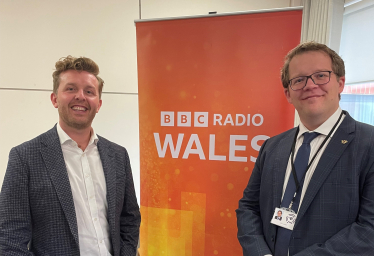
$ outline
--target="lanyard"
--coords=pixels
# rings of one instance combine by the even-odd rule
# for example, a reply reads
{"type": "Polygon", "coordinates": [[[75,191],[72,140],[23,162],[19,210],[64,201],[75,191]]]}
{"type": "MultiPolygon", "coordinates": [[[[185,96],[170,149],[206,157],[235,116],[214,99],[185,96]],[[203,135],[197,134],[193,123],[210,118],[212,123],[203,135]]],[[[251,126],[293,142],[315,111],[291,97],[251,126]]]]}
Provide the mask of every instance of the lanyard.
{"type": "MultiPolygon", "coordinates": [[[[294,154],[297,137],[299,131],[299,127],[298,127],[296,132],[292,146],[291,157],[292,174],[296,185],[296,188],[294,196],[289,206],[289,209],[291,209],[299,189],[300,189],[300,184],[297,178],[297,176],[294,164],[294,154]]],[[[323,147],[324,146],[339,123],[343,115],[343,111],[342,111],[337,121],[332,128],[316,152],[308,165],[306,170],[301,180],[300,181],[304,179],[307,172],[315,159],[319,152],[323,147]]]]}

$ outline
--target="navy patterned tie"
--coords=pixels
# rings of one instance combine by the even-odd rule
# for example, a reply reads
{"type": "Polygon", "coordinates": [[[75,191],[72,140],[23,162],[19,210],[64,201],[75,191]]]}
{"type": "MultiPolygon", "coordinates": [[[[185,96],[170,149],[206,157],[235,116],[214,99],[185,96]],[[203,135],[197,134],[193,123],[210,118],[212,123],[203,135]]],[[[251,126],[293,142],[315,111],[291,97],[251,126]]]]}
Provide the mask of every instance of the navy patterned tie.
{"type": "MultiPolygon", "coordinates": [[[[320,134],[315,132],[309,133],[304,133],[304,138],[303,143],[300,147],[297,153],[294,164],[298,180],[300,184],[300,187],[292,206],[292,210],[297,213],[299,205],[300,197],[303,183],[304,179],[303,178],[308,165],[310,153],[310,142],[320,134]]],[[[275,256],[287,256],[290,239],[292,234],[291,230],[280,227],[278,227],[275,248],[275,256]]],[[[294,195],[296,190],[296,186],[294,178],[292,172],[291,172],[284,195],[282,200],[281,207],[288,208],[294,195]]]]}

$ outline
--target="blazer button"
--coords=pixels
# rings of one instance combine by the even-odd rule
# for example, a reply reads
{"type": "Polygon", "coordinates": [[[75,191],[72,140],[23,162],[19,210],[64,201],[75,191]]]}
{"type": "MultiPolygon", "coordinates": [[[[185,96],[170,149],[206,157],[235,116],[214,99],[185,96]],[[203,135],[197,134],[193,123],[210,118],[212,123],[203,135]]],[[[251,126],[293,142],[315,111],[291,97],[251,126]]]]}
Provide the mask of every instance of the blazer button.
{"type": "Polygon", "coordinates": [[[271,239],[272,242],[274,242],[274,236],[272,236],[271,239]]]}

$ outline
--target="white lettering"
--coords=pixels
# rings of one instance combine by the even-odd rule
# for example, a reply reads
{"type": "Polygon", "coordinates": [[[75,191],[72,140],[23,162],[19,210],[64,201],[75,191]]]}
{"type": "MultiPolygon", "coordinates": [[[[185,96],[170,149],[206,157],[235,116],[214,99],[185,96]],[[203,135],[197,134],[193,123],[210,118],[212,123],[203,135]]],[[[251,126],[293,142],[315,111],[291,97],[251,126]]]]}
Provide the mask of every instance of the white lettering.
{"type": "Polygon", "coordinates": [[[160,158],[164,158],[165,156],[168,145],[169,145],[170,151],[173,159],[174,158],[178,158],[181,146],[183,140],[184,134],[178,134],[178,138],[176,147],[174,148],[173,140],[172,139],[171,134],[166,134],[163,146],[163,148],[161,148],[159,133],[154,133],[154,135],[157,151],[160,158]]]}
{"type": "Polygon", "coordinates": [[[254,116],[253,114],[252,121],[253,125],[258,126],[262,125],[264,120],[263,116],[260,114],[255,114],[254,116]],[[255,122],[256,117],[259,117],[260,118],[260,122],[258,123],[255,122]]]}
{"type": "Polygon", "coordinates": [[[194,112],[194,126],[197,127],[208,127],[208,112],[194,112]]]}
{"type": "Polygon", "coordinates": [[[236,114],[236,120],[235,124],[236,126],[240,126],[244,125],[244,124],[246,120],[244,115],[242,114],[236,114]],[[242,122],[239,122],[239,118],[241,117],[242,118],[242,122]]]}
{"type": "Polygon", "coordinates": [[[229,161],[246,162],[247,162],[247,157],[239,157],[235,156],[235,151],[245,151],[246,149],[246,147],[241,145],[236,145],[236,141],[239,140],[247,140],[249,136],[245,135],[230,135],[230,139],[229,154],[229,161]]]}
{"type": "Polygon", "coordinates": [[[222,125],[221,121],[222,119],[222,115],[220,114],[214,114],[213,126],[214,125],[216,125],[216,122],[220,124],[218,125],[222,125]]]}
{"type": "Polygon", "coordinates": [[[186,127],[190,127],[191,125],[191,112],[178,112],[177,117],[177,125],[179,126],[186,127]]]}
{"type": "Polygon", "coordinates": [[[174,126],[174,112],[166,111],[161,111],[161,126],[174,126]]]}
{"type": "Polygon", "coordinates": [[[205,160],[205,156],[203,152],[199,138],[197,134],[191,134],[191,136],[187,145],[184,153],[182,158],[185,159],[187,159],[190,153],[191,154],[198,154],[200,158],[200,159],[205,160]],[[196,149],[192,149],[192,146],[195,141],[196,147],[196,149]]]}
{"type": "Polygon", "coordinates": [[[222,161],[226,161],[226,156],[220,155],[215,155],[215,136],[214,134],[210,134],[209,145],[209,160],[215,160],[222,161]]]}
{"type": "Polygon", "coordinates": [[[229,123],[233,126],[234,126],[234,124],[231,114],[228,114],[223,125],[225,126],[228,122],[229,123]]]}

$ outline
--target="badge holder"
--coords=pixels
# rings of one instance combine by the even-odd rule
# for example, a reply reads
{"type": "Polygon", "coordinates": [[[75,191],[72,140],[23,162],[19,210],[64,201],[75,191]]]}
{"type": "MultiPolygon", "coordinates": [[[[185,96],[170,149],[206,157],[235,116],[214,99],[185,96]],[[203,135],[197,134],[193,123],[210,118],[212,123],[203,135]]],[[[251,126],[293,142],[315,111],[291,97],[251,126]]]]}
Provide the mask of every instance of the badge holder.
{"type": "Polygon", "coordinates": [[[297,212],[296,214],[292,209],[283,207],[281,208],[275,208],[275,210],[271,223],[278,226],[291,230],[293,230],[297,216],[297,212]]]}

